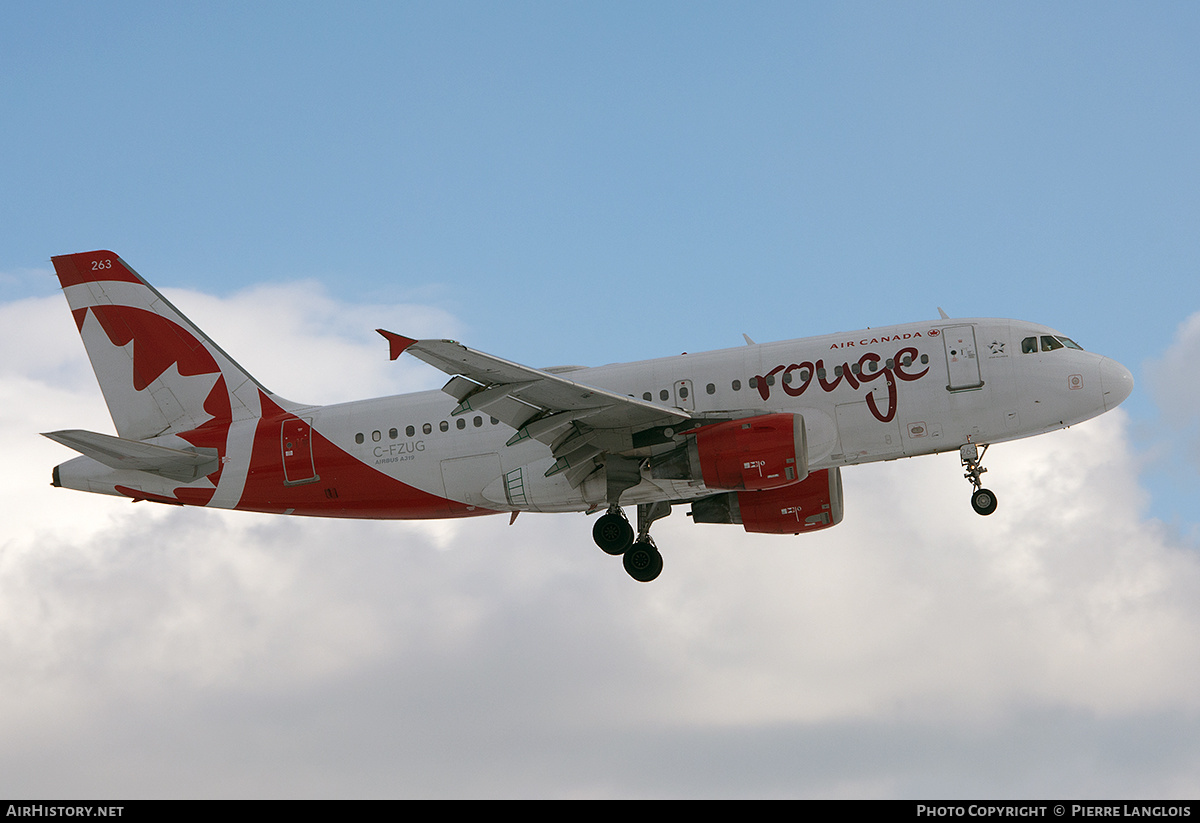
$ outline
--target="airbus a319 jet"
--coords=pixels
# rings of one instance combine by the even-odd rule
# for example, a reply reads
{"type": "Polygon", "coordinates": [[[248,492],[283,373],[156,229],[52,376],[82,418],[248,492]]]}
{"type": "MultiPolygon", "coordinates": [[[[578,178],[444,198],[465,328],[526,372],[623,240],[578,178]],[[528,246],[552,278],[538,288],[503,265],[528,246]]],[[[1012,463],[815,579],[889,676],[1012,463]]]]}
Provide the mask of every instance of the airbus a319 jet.
{"type": "Polygon", "coordinates": [[[321,406],[287,400],[265,388],[114,253],[94,251],[52,258],[55,269],[116,427],[117,436],[80,430],[53,431],[46,436],[83,454],[53,469],[52,485],[145,501],[293,515],[382,519],[428,519],[525,512],[598,512],[592,538],[639,582],[656,579],[664,562],[650,535],[651,524],[682,505],[697,524],[740,524],[747,532],[792,535],[830,528],[843,520],[842,466],[957,450],[975,510],[985,516],[996,510],[996,496],[982,485],[982,459],[989,444],[1041,434],[1083,421],[1118,406],[1132,391],[1132,374],[1114,359],[1088,352],[1050,327],[1009,319],[941,319],[764,344],[753,343],[723,350],[596,367],[529,368],[448,340],[417,340],[381,329],[393,359],[412,355],[451,376],[441,390],[321,406]],[[621,507],[636,506],[636,528],[621,507]]]}

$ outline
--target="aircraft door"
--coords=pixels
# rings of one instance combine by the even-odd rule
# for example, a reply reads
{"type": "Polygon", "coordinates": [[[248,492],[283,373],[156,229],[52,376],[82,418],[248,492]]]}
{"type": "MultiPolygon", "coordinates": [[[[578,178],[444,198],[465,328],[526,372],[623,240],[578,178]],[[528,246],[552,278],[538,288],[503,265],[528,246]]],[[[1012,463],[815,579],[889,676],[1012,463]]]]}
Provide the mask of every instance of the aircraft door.
{"type": "Polygon", "coordinates": [[[315,467],[312,451],[312,436],[311,421],[293,417],[284,420],[281,426],[281,447],[285,485],[298,485],[313,482],[319,479],[315,467]]]}
{"type": "Polygon", "coordinates": [[[952,392],[977,389],[983,386],[977,352],[974,327],[970,325],[962,325],[942,328],[942,335],[946,356],[948,371],[948,380],[947,389],[952,392]]]}

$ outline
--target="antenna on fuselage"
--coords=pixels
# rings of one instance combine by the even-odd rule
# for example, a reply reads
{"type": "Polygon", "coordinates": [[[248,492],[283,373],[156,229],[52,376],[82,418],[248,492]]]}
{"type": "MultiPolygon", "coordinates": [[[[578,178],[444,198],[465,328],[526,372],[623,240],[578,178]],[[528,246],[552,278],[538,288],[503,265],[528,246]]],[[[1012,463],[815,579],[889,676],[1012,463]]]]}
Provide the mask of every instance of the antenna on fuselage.
{"type": "Polygon", "coordinates": [[[747,334],[743,333],[743,337],[745,340],[747,345],[757,345],[747,334]]]}
{"type": "Polygon", "coordinates": [[[946,320],[950,319],[949,315],[945,312],[943,308],[939,306],[938,308],[939,314],[941,319],[946,320]]]}

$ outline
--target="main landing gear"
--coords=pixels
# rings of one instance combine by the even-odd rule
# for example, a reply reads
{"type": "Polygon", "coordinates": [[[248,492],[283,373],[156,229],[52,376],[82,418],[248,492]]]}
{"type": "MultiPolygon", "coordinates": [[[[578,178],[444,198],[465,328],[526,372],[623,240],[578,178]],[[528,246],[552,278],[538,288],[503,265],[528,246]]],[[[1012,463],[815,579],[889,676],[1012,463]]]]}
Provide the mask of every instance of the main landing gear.
{"type": "Polygon", "coordinates": [[[593,528],[593,539],[602,550],[611,555],[622,555],[624,569],[634,579],[640,582],[650,582],[658,577],[663,567],[663,560],[649,533],[651,523],[670,514],[670,504],[663,502],[638,505],[638,526],[636,540],[633,528],[618,504],[610,505],[608,511],[598,519],[593,528]]]}
{"type": "Polygon", "coordinates": [[[991,491],[982,487],[981,475],[988,470],[982,466],[982,459],[988,447],[986,443],[980,450],[975,443],[967,443],[960,448],[960,463],[967,470],[963,476],[972,483],[974,490],[971,500],[972,506],[979,515],[990,515],[995,511],[997,504],[996,495],[991,491]]]}
{"type": "Polygon", "coordinates": [[[623,555],[634,541],[634,531],[619,506],[611,505],[607,513],[599,517],[593,528],[593,538],[597,545],[606,553],[612,555],[623,555]]]}

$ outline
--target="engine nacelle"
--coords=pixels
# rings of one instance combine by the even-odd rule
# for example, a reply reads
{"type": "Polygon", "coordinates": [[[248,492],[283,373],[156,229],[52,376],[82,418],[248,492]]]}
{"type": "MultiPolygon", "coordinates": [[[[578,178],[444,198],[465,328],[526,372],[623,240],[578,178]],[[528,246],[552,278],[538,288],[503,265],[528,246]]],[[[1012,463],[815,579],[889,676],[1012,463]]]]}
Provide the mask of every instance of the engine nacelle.
{"type": "Polygon", "coordinates": [[[730,421],[701,428],[694,436],[703,482],[710,488],[738,490],[761,490],[791,485],[807,477],[807,444],[803,417],[797,414],[779,413],[730,421]]]}
{"type": "Polygon", "coordinates": [[[796,534],[828,528],[841,522],[843,515],[843,495],[839,467],[812,472],[801,482],[785,487],[755,491],[743,491],[721,494],[693,502],[691,516],[696,523],[741,523],[747,532],[781,534],[796,534]]]}
{"type": "Polygon", "coordinates": [[[808,454],[805,425],[801,414],[777,413],[723,422],[699,428],[689,437],[686,446],[651,461],[651,475],[655,478],[701,480],[708,488],[732,490],[759,490],[788,486],[804,479],[808,473],[808,454]]]}

